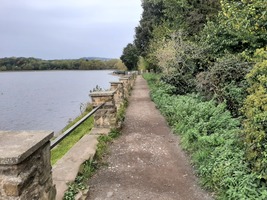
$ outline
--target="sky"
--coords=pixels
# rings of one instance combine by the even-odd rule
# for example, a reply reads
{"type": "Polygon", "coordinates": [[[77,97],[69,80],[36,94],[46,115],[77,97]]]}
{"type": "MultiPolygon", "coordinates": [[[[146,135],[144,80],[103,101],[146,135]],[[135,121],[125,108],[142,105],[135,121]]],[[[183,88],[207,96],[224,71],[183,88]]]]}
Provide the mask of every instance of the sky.
{"type": "Polygon", "coordinates": [[[77,59],[83,57],[94,57],[117,58],[121,56],[124,47],[129,43],[133,43],[135,26],[138,26],[142,11],[141,4],[141,0],[0,0],[0,58],[7,57],[32,57],[44,59],[77,59]]]}

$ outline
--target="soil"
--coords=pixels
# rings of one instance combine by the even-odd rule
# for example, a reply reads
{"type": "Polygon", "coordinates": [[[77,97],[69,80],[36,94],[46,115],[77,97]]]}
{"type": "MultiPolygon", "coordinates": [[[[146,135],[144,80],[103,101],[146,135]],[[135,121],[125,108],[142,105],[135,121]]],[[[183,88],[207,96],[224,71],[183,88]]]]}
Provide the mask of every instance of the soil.
{"type": "Polygon", "coordinates": [[[108,155],[106,157],[108,165],[100,169],[90,180],[89,184],[90,188],[88,193],[87,200],[125,200],[129,199],[134,200],[140,199],[141,200],[213,200],[212,196],[207,192],[201,189],[198,184],[198,180],[191,165],[188,157],[179,144],[179,137],[173,134],[170,128],[163,117],[156,108],[154,103],[150,100],[148,87],[146,81],[140,76],[138,76],[131,96],[129,100],[129,105],[126,112],[126,116],[122,131],[122,135],[111,144],[108,155]]]}

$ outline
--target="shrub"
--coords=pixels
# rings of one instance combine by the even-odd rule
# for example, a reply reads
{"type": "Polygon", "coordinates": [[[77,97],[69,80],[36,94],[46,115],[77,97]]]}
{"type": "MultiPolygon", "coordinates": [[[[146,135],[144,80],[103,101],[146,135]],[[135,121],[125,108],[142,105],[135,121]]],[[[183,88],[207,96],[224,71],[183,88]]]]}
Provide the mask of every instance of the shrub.
{"type": "Polygon", "coordinates": [[[247,76],[247,80],[250,86],[248,89],[249,94],[246,99],[244,104],[243,111],[246,118],[243,123],[244,127],[244,141],[246,148],[246,156],[248,160],[250,165],[255,172],[259,173],[261,178],[267,181],[267,167],[266,169],[267,161],[267,104],[267,52],[266,48],[257,50],[255,54],[255,61],[257,62],[253,68],[247,76]]]}
{"type": "Polygon", "coordinates": [[[240,112],[238,112],[242,105],[244,99],[247,93],[246,92],[247,85],[245,80],[245,76],[249,71],[251,67],[251,64],[247,62],[240,56],[233,55],[227,54],[221,58],[216,60],[214,64],[209,67],[208,71],[200,73],[196,76],[197,84],[197,90],[207,97],[207,99],[215,98],[217,102],[221,103],[225,101],[228,109],[234,116],[238,116],[240,112]]]}
{"type": "Polygon", "coordinates": [[[218,199],[263,199],[267,199],[267,189],[265,184],[261,182],[256,173],[252,173],[246,160],[244,147],[240,138],[240,124],[239,120],[232,117],[229,111],[226,110],[226,103],[218,104],[212,100],[208,101],[204,101],[199,95],[176,96],[170,94],[171,90],[168,90],[169,86],[164,83],[159,81],[156,83],[151,81],[152,77],[145,76],[150,84],[152,98],[173,129],[181,136],[181,146],[191,154],[192,162],[195,167],[204,187],[215,192],[218,199]]]}

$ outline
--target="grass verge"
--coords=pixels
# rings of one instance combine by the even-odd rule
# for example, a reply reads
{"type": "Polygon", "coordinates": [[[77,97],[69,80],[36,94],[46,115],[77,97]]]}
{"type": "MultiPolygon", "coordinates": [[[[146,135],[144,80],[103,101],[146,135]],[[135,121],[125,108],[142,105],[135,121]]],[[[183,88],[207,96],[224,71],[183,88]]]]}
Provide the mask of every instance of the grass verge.
{"type": "MultiPolygon", "coordinates": [[[[69,149],[82,138],[85,134],[89,133],[93,126],[93,117],[89,117],[89,118],[84,121],[84,122],[71,132],[69,136],[63,139],[55,148],[51,150],[51,164],[53,165],[68,152],[69,149]]],[[[91,108],[90,104],[82,114],[67,125],[62,131],[63,132],[69,128],[73,125],[78,121],[92,110],[92,106],[91,108]]]]}

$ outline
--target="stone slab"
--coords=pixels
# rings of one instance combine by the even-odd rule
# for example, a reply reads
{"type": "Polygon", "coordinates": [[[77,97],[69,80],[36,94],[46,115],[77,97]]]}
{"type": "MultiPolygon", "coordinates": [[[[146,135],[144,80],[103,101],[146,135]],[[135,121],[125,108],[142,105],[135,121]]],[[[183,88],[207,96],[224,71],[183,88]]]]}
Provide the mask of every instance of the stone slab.
{"type": "Polygon", "coordinates": [[[110,84],[123,84],[123,82],[121,81],[114,81],[110,82],[110,84]]]}
{"type": "Polygon", "coordinates": [[[110,129],[108,128],[93,128],[90,133],[92,135],[108,135],[110,131],[110,129]]]}
{"type": "Polygon", "coordinates": [[[89,94],[89,96],[94,97],[110,96],[114,95],[115,91],[101,91],[97,92],[93,92],[89,94]]]}
{"type": "Polygon", "coordinates": [[[3,165],[14,165],[18,164],[28,157],[43,145],[49,141],[53,136],[53,132],[49,131],[0,131],[0,164],[3,165]]]}
{"type": "Polygon", "coordinates": [[[56,199],[58,200],[62,200],[64,196],[64,194],[68,187],[67,184],[70,182],[74,181],[79,171],[80,165],[86,161],[87,160],[94,157],[97,148],[98,140],[97,141],[98,136],[96,135],[91,135],[87,134],[80,139],[59,161],[54,165],[52,170],[53,172],[53,181],[56,186],[57,190],[57,194],[56,199]]]}
{"type": "Polygon", "coordinates": [[[119,80],[129,80],[131,78],[129,77],[123,77],[119,78],[119,80]]]}

